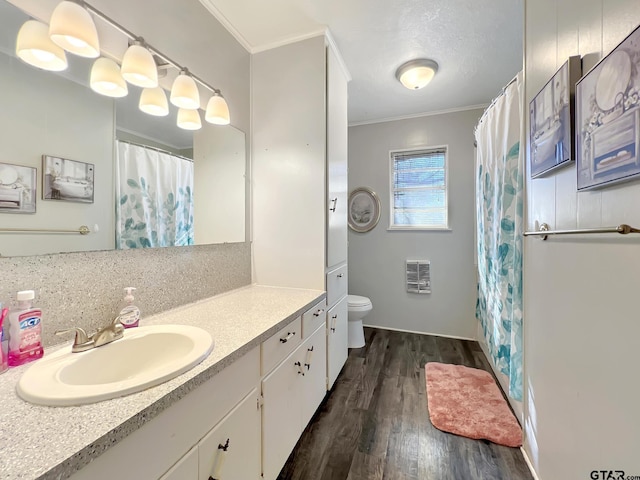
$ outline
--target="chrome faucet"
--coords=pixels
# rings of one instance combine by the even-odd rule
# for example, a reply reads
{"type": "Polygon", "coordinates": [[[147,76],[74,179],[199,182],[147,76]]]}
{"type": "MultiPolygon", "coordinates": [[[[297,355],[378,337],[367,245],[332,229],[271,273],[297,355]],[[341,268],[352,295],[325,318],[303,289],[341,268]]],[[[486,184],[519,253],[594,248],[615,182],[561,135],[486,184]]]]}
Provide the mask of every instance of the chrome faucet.
{"type": "Polygon", "coordinates": [[[79,327],[73,327],[69,329],[62,330],[54,332],[57,336],[71,332],[75,332],[74,342],[72,346],[72,352],[76,353],[81,352],[110,343],[123,337],[124,333],[124,328],[120,321],[120,317],[118,316],[107,326],[99,330],[90,337],[87,334],[85,330],[79,327]]]}

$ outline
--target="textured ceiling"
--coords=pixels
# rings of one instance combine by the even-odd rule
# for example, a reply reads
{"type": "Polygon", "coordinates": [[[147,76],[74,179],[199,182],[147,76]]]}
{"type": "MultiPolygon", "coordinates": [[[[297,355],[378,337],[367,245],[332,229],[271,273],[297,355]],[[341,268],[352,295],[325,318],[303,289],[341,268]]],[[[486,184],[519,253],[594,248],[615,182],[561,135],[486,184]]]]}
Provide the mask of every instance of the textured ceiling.
{"type": "Polygon", "coordinates": [[[236,37],[248,50],[255,52],[316,34],[328,27],[342,55],[352,78],[349,87],[349,123],[354,124],[488,104],[522,67],[523,7],[524,0],[272,0],[268,2],[251,0],[200,0],[236,37]],[[419,91],[406,90],[394,77],[397,67],[408,60],[427,57],[437,61],[441,68],[430,85],[419,91]]]}

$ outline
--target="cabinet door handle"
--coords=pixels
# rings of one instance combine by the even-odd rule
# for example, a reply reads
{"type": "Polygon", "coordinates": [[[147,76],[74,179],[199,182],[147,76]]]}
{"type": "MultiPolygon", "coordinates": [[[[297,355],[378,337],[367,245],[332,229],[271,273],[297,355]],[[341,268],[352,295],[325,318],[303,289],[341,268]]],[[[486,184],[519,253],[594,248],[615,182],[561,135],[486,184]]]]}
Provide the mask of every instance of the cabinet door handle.
{"type": "Polygon", "coordinates": [[[302,365],[300,361],[294,363],[294,365],[298,367],[298,372],[296,372],[300,375],[305,376],[305,373],[302,365]]]}
{"type": "Polygon", "coordinates": [[[283,343],[283,344],[288,342],[295,334],[295,332],[288,332],[286,337],[282,338],[280,338],[280,342],[283,343]]]}
{"type": "Polygon", "coordinates": [[[330,209],[331,212],[335,212],[336,210],[336,208],[338,199],[337,197],[332,199],[331,198],[332,206],[330,209]]]}
{"type": "Polygon", "coordinates": [[[304,364],[308,370],[310,369],[312,356],[313,355],[314,347],[312,346],[311,348],[307,349],[307,354],[306,363],[304,364]]]}
{"type": "Polygon", "coordinates": [[[315,311],[313,314],[313,316],[318,317],[323,313],[324,313],[325,310],[323,309],[318,309],[316,313],[315,311]]]}
{"type": "Polygon", "coordinates": [[[344,274],[342,273],[338,274],[337,273],[337,278],[343,278],[344,274]]]}
{"type": "Polygon", "coordinates": [[[332,316],[332,327],[330,328],[333,333],[335,333],[336,329],[336,325],[338,316],[337,314],[332,316]]]}
{"type": "Polygon", "coordinates": [[[212,474],[210,475],[208,480],[221,480],[221,471],[224,464],[229,446],[230,439],[228,438],[224,445],[220,444],[218,446],[218,454],[216,457],[214,465],[212,469],[212,474]]]}

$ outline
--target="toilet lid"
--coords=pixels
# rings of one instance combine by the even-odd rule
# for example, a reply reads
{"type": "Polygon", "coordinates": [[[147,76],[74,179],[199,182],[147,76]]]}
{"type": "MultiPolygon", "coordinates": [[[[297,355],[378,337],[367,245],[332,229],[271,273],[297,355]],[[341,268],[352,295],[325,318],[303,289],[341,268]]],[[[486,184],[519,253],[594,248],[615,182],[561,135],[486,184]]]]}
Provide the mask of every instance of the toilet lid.
{"type": "Polygon", "coordinates": [[[370,304],[371,302],[369,298],[363,296],[353,295],[348,295],[348,305],[351,306],[365,306],[370,304]]]}

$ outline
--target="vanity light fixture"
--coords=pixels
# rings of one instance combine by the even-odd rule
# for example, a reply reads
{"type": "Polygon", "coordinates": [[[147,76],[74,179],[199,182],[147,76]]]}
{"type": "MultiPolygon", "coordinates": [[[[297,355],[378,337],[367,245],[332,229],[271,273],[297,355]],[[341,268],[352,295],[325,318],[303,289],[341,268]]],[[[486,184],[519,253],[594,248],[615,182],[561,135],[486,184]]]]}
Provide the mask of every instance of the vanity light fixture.
{"type": "Polygon", "coordinates": [[[146,88],[142,91],[139,102],[139,109],[148,114],[155,116],[165,116],[169,114],[169,109],[166,94],[163,88],[158,86],[154,88],[146,88]]]}
{"type": "Polygon", "coordinates": [[[428,59],[417,59],[405,63],[396,70],[396,78],[407,88],[411,90],[416,90],[425,87],[433,78],[438,70],[438,65],[435,61],[428,59]]]}
{"type": "Polygon", "coordinates": [[[199,111],[196,109],[189,109],[179,108],[177,116],[177,126],[183,129],[188,130],[199,130],[202,126],[199,111]]]}
{"type": "Polygon", "coordinates": [[[28,20],[23,24],[18,33],[16,45],[16,54],[20,59],[29,64],[38,68],[51,71],[61,71],[66,69],[68,65],[64,49],[52,42],[49,36],[49,27],[44,23],[34,20],[28,20]]]}
{"type": "Polygon", "coordinates": [[[157,66],[152,54],[145,46],[142,38],[137,38],[128,48],[125,53],[122,60],[121,72],[126,81],[134,85],[144,88],[154,88],[158,86],[158,75],[157,66]]]}
{"type": "Polygon", "coordinates": [[[228,125],[230,122],[230,117],[227,102],[221,94],[219,90],[216,90],[208,102],[205,115],[205,120],[209,123],[219,125],[228,125]]]}
{"type": "Polygon", "coordinates": [[[92,67],[90,75],[90,86],[92,90],[102,95],[119,98],[127,95],[128,91],[126,82],[122,76],[118,64],[109,58],[101,57],[96,60],[92,67]]]}
{"type": "Polygon", "coordinates": [[[91,58],[97,58],[100,54],[99,40],[95,24],[90,14],[84,6],[71,1],[63,1],[57,5],[52,14],[49,29],[49,35],[52,41],[67,51],[80,56],[91,58]]]}
{"type": "Polygon", "coordinates": [[[187,69],[181,69],[179,74],[175,79],[172,86],[170,97],[170,102],[174,105],[183,109],[196,109],[200,108],[200,100],[198,88],[196,83],[189,73],[187,69]]]}

